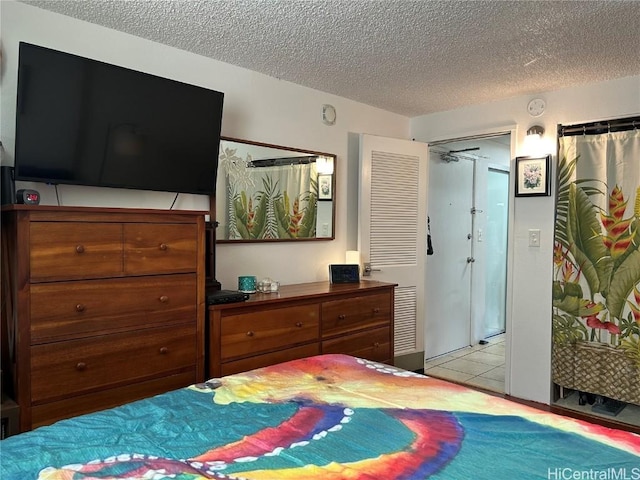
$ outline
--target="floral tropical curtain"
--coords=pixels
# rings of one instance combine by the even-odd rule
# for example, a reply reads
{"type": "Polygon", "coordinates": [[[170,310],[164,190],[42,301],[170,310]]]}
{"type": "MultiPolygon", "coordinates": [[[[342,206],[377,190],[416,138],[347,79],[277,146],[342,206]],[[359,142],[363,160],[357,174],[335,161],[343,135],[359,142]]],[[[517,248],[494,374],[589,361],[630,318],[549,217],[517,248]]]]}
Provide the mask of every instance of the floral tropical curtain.
{"type": "Polygon", "coordinates": [[[553,357],[552,362],[554,382],[560,385],[628,402],[640,403],[638,368],[640,363],[640,132],[634,129],[620,132],[564,136],[560,137],[557,176],[557,198],[555,228],[553,294],[553,357]]]}
{"type": "Polygon", "coordinates": [[[221,153],[220,166],[226,173],[227,213],[228,238],[238,240],[307,238],[316,236],[317,189],[317,171],[315,162],[310,163],[259,167],[253,166],[251,158],[243,159],[237,156],[235,150],[226,150],[221,153]]]}

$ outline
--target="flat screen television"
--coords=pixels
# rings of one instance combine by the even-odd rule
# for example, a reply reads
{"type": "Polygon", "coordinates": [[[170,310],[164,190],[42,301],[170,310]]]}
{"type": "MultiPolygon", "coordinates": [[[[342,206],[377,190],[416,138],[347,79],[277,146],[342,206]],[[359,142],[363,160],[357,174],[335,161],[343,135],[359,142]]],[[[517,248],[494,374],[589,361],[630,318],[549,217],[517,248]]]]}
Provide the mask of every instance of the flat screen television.
{"type": "Polygon", "coordinates": [[[16,180],[43,182],[53,184],[72,184],[211,195],[215,193],[224,93],[62,52],[21,42],[19,52],[14,176],[16,180]]]}

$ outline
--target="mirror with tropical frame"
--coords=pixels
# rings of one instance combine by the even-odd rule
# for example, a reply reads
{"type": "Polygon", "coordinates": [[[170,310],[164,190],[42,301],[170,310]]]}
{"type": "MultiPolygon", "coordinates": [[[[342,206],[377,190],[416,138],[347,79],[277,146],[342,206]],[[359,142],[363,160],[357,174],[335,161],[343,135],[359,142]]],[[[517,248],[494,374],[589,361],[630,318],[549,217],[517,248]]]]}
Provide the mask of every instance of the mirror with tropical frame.
{"type": "Polygon", "coordinates": [[[219,170],[216,200],[217,243],[239,242],[331,240],[335,238],[334,229],[335,203],[334,194],[336,155],[227,137],[222,137],[220,144],[219,170]]]}

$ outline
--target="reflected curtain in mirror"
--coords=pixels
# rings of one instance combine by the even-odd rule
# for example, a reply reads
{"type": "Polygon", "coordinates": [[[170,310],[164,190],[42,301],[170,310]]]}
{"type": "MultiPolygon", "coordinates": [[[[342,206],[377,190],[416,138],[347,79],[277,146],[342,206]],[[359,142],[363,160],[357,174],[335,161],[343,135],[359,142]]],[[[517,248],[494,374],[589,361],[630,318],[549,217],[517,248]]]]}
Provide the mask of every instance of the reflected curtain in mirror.
{"type": "Polygon", "coordinates": [[[224,189],[218,190],[218,200],[221,204],[217,211],[217,219],[220,223],[220,239],[231,241],[266,241],[332,238],[333,212],[333,202],[327,207],[318,204],[318,174],[326,175],[328,162],[331,170],[330,177],[333,183],[333,158],[327,158],[326,154],[296,150],[284,150],[280,147],[235,140],[222,139],[220,151],[219,167],[224,179],[224,189]],[[323,232],[318,232],[318,224],[323,232]]]}

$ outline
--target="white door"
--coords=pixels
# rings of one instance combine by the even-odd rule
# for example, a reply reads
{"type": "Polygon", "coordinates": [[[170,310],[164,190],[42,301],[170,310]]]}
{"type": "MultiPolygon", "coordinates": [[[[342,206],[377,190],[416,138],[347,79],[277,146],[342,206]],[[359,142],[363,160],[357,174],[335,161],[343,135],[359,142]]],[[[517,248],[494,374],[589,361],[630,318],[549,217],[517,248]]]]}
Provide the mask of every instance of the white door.
{"type": "Polygon", "coordinates": [[[372,270],[369,279],[399,284],[395,290],[395,314],[394,353],[396,357],[424,351],[424,299],[426,236],[427,145],[423,143],[362,134],[360,138],[360,175],[358,247],[362,255],[362,262],[369,262],[372,270]]]}
{"type": "Polygon", "coordinates": [[[473,216],[474,160],[463,158],[453,161],[443,160],[439,154],[432,151],[429,162],[429,176],[428,213],[434,253],[427,258],[428,275],[426,285],[427,311],[425,349],[425,358],[431,358],[471,345],[471,285],[473,262],[473,216]]]}

